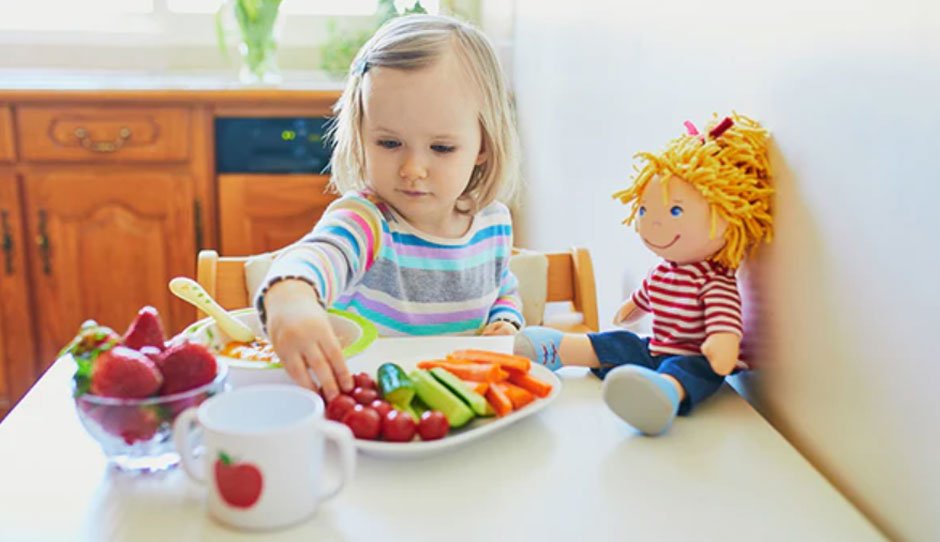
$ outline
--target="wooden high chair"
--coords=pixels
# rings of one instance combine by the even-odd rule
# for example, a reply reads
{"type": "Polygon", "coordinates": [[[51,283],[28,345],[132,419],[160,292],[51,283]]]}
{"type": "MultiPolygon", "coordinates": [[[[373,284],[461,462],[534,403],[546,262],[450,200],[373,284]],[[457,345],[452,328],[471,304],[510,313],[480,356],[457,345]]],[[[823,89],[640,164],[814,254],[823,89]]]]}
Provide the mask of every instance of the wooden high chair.
{"type": "MultiPolygon", "coordinates": [[[[595,284],[592,261],[589,251],[585,248],[574,247],[568,251],[562,252],[543,253],[547,260],[547,284],[544,302],[549,303],[567,303],[567,307],[554,305],[543,316],[542,324],[565,331],[582,333],[599,330],[595,284]]],[[[203,250],[198,253],[197,280],[224,308],[231,310],[250,306],[246,278],[245,265],[253,256],[231,257],[220,257],[215,250],[203,250]]],[[[519,277],[520,283],[526,277],[519,277]]]]}

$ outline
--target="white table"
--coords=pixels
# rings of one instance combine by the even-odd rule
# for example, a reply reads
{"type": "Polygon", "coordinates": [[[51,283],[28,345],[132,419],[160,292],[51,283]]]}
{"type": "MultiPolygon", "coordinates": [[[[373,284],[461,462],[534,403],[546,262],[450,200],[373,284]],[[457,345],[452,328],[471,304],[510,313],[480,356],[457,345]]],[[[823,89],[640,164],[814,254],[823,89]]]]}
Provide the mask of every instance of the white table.
{"type": "MultiPolygon", "coordinates": [[[[58,540],[197,541],[259,539],[274,541],[506,540],[515,542],[569,540],[588,542],[611,540],[882,540],[883,536],[729,386],[688,418],[679,418],[665,437],[643,438],[609,412],[599,398],[600,381],[580,369],[562,369],[563,392],[555,403],[536,415],[455,451],[416,460],[385,460],[360,455],[356,477],[343,495],[323,505],[315,517],[294,528],[260,535],[232,531],[211,521],[204,510],[205,489],[189,481],[179,468],[155,475],[132,477],[108,468],[98,447],[80,425],[69,395],[70,362],[58,360],[0,426],[0,541],[58,540]]],[[[387,343],[375,345],[366,355],[389,352],[387,343]]]]}

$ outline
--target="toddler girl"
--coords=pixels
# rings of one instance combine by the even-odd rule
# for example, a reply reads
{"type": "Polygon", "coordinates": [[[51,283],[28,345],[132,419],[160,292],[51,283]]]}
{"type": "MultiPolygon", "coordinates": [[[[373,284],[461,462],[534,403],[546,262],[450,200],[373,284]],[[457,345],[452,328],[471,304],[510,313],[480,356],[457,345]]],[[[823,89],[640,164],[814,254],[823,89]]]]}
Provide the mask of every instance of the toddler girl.
{"type": "Polygon", "coordinates": [[[299,384],[315,390],[311,369],[328,400],[354,385],[324,308],[330,306],[355,312],[374,322],[382,335],[481,334],[514,334],[523,324],[516,280],[508,266],[512,245],[511,216],[497,197],[510,197],[518,182],[517,141],[507,90],[497,57],[485,35],[468,25],[443,16],[409,15],[390,20],[362,47],[353,63],[344,92],[335,107],[331,183],[344,195],[330,206],[312,231],[280,254],[271,267],[255,302],[274,348],[289,374],[299,384]]]}

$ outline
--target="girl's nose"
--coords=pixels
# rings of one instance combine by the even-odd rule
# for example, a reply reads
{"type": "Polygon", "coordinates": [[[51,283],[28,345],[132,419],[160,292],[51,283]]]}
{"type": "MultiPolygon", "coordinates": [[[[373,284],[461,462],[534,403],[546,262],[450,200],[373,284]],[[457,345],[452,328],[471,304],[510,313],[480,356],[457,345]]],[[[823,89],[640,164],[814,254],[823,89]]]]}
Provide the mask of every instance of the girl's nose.
{"type": "Polygon", "coordinates": [[[427,178],[427,168],[416,154],[409,154],[405,159],[400,168],[399,173],[401,179],[411,182],[417,180],[427,178]]]}

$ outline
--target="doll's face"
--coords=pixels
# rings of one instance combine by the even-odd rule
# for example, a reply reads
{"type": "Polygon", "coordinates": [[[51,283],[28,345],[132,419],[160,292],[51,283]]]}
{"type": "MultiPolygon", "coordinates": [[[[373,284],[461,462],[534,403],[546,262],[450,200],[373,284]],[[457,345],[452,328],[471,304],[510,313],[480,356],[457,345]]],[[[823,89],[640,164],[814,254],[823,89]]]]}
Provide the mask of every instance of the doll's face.
{"type": "Polygon", "coordinates": [[[662,185],[657,178],[648,184],[644,192],[639,198],[640,206],[637,214],[636,229],[646,246],[661,258],[681,264],[703,261],[718,252],[725,244],[724,236],[728,226],[727,221],[719,216],[714,238],[710,238],[711,216],[709,204],[697,189],[678,177],[672,176],[668,181],[668,199],[664,200],[662,185]]]}

